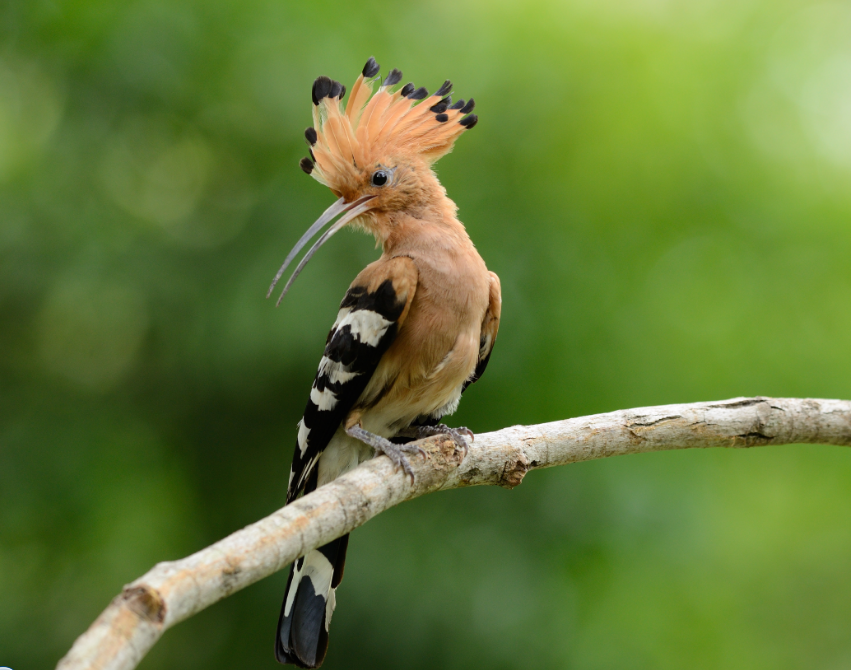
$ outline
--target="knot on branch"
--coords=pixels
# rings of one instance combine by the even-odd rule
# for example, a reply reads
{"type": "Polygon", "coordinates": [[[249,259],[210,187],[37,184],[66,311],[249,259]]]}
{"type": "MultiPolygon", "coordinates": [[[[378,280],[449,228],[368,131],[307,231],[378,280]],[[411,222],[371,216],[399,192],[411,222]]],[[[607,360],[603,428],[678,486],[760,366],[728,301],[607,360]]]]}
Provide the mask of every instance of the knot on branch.
{"type": "Polygon", "coordinates": [[[425,462],[417,470],[416,474],[417,488],[422,488],[429,491],[436,489],[443,485],[450,474],[457,469],[466,456],[466,451],[450,437],[446,435],[437,435],[425,438],[416,442],[426,453],[425,462]]]}
{"type": "Polygon", "coordinates": [[[146,621],[157,624],[162,624],[165,618],[165,613],[166,607],[164,602],[158,591],[146,585],[138,585],[140,586],[126,587],[120,597],[130,610],[146,621]]]}
{"type": "Polygon", "coordinates": [[[443,470],[452,470],[458,467],[466,455],[466,451],[462,448],[450,437],[440,435],[428,438],[424,442],[423,447],[431,457],[433,467],[443,470]]]}
{"type": "Polygon", "coordinates": [[[511,489],[521,484],[523,479],[529,468],[529,462],[525,455],[522,451],[517,451],[515,455],[506,464],[497,483],[500,486],[507,489],[511,489]]]}

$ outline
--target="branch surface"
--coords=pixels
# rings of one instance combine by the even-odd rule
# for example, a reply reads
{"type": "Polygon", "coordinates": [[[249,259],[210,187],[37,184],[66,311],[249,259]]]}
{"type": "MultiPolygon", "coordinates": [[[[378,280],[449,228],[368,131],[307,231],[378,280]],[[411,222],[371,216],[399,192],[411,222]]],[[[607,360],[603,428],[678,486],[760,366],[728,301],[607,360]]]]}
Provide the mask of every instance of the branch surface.
{"type": "Polygon", "coordinates": [[[429,457],[411,459],[415,477],[414,482],[382,457],[370,461],[265,518],[184,559],[160,563],[124,589],[76,642],[56,670],[132,670],[167,629],[223,598],[279,570],[303,554],[357,528],[376,515],[400,502],[439,490],[479,485],[519,486],[527,471],[612,456],[675,449],[721,447],[739,448],[803,443],[851,446],[851,400],[751,398],[631,409],[530,426],[517,426],[477,436],[466,455],[444,436],[431,437],[419,442],[429,457]]]}

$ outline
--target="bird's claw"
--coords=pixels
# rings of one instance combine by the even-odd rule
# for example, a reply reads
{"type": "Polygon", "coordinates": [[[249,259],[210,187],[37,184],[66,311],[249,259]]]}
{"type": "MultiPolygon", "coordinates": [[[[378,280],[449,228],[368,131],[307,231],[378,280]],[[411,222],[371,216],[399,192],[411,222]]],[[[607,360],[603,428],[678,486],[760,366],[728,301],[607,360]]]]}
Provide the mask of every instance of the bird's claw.
{"type": "Polygon", "coordinates": [[[384,438],[369,432],[359,426],[353,426],[345,430],[347,434],[363,442],[374,449],[377,455],[384,454],[392,461],[397,468],[401,468],[414,482],[414,471],[404,452],[413,454],[418,453],[428,459],[428,453],[416,444],[395,444],[384,438]]]}
{"type": "Polygon", "coordinates": [[[451,436],[456,445],[463,450],[465,458],[469,450],[469,442],[474,441],[474,433],[465,427],[460,427],[453,429],[451,428],[445,433],[451,436]]]}
{"type": "Polygon", "coordinates": [[[377,454],[384,454],[392,461],[397,468],[400,468],[411,477],[412,483],[414,479],[413,469],[408,459],[403,452],[414,454],[420,454],[425,458],[429,458],[427,452],[419,446],[411,444],[397,444],[387,441],[386,445],[374,446],[377,454]]]}
{"type": "Polygon", "coordinates": [[[470,429],[465,426],[458,426],[458,428],[449,428],[450,433],[465,440],[472,442],[477,438],[470,429]]]}

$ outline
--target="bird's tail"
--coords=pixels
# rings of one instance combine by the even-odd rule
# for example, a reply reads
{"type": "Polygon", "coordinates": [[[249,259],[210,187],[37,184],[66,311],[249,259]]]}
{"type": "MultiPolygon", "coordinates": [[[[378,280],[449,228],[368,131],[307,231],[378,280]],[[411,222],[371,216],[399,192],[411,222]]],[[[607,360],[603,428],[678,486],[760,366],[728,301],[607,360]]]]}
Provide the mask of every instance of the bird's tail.
{"type": "Polygon", "coordinates": [[[299,559],[292,565],[279,619],[275,647],[276,659],[282,664],[292,664],[304,668],[315,668],[320,666],[325,657],[328,645],[328,631],[335,604],[335,591],[342,578],[349,535],[344,535],[299,559]]]}

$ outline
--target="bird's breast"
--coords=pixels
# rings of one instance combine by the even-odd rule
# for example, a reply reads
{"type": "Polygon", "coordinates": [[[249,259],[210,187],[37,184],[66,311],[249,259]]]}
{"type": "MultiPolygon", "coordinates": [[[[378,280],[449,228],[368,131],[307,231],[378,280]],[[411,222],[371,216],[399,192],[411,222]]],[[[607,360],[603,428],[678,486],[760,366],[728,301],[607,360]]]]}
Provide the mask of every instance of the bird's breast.
{"type": "Polygon", "coordinates": [[[452,412],[457,405],[464,382],[474,373],[478,360],[482,322],[487,308],[489,295],[489,277],[483,261],[473,249],[474,258],[459,259],[451,254],[433,254],[426,258],[414,258],[419,273],[416,292],[407,317],[395,341],[384,355],[362,398],[364,402],[364,428],[371,424],[378,430],[385,426],[384,432],[391,433],[408,425],[419,416],[438,416],[452,412]]]}

